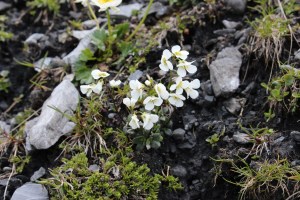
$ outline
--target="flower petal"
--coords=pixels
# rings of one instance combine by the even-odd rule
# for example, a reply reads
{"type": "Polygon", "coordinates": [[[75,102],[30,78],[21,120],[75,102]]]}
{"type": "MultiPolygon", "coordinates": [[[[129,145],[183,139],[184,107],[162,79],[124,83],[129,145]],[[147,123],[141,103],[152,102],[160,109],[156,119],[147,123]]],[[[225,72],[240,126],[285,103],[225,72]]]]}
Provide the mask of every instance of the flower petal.
{"type": "Polygon", "coordinates": [[[178,45],[176,45],[171,48],[172,53],[175,53],[180,51],[181,47],[178,45]]]}

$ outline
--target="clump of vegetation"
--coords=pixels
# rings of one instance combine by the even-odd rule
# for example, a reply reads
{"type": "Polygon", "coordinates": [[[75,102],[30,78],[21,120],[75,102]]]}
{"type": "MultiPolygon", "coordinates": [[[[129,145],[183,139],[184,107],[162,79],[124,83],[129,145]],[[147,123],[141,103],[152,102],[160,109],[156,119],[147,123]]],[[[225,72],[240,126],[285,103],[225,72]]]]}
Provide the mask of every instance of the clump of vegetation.
{"type": "Polygon", "coordinates": [[[13,34],[6,31],[5,30],[6,26],[5,25],[5,21],[7,21],[7,17],[3,15],[0,15],[0,41],[3,42],[12,38],[13,36],[13,34]]]}
{"type": "Polygon", "coordinates": [[[52,178],[42,180],[41,182],[49,187],[52,199],[133,199],[148,199],[150,200],[157,199],[158,192],[162,182],[167,181],[172,181],[166,184],[172,185],[172,189],[180,189],[181,185],[177,183],[178,179],[170,179],[157,174],[151,175],[150,170],[146,165],[139,165],[131,160],[130,158],[124,155],[119,151],[107,157],[106,159],[102,158],[98,161],[100,166],[99,171],[93,171],[89,170],[89,166],[88,159],[84,153],[80,153],[74,156],[71,160],[63,159],[64,164],[52,170],[51,171],[52,178]]]}
{"type": "Polygon", "coordinates": [[[227,180],[227,181],[240,187],[241,187],[240,194],[240,199],[244,199],[248,197],[256,199],[270,199],[270,196],[278,194],[281,194],[286,197],[291,196],[295,198],[300,195],[296,193],[299,188],[300,175],[298,171],[290,166],[290,163],[286,159],[266,160],[262,162],[252,162],[251,166],[244,160],[240,158],[241,164],[239,165],[231,161],[232,166],[232,170],[241,180],[234,182],[236,181],[227,180]]]}
{"type": "Polygon", "coordinates": [[[268,113],[266,113],[267,120],[268,119],[270,119],[275,116],[274,112],[279,104],[281,104],[286,110],[287,111],[295,112],[299,107],[300,89],[299,90],[300,82],[300,70],[297,69],[288,65],[282,65],[280,74],[272,79],[268,84],[262,83],[262,86],[267,89],[268,93],[269,93],[268,100],[270,105],[270,109],[268,113]]]}
{"type": "Polygon", "coordinates": [[[11,83],[9,79],[8,78],[9,71],[4,70],[0,72],[0,91],[8,92],[8,89],[11,85],[11,83]]]}
{"type": "MultiPolygon", "coordinates": [[[[288,1],[275,1],[279,4],[277,6],[273,4],[273,1],[265,0],[256,0],[256,6],[251,9],[256,10],[261,16],[253,21],[249,22],[255,31],[254,35],[251,40],[252,48],[252,52],[256,52],[259,57],[264,57],[267,65],[271,60],[272,64],[272,67],[280,63],[281,54],[283,50],[283,45],[285,42],[288,35],[292,44],[289,44],[292,46],[293,39],[294,35],[293,36],[294,31],[291,25],[292,21],[293,15],[297,10],[299,6],[295,2],[294,0],[288,1]]],[[[295,28],[298,26],[292,26],[295,28]]]]}
{"type": "Polygon", "coordinates": [[[45,9],[49,11],[54,13],[56,16],[59,13],[60,9],[60,4],[63,3],[68,2],[68,0],[62,0],[64,1],[58,0],[31,0],[26,2],[26,5],[31,8],[32,12],[35,13],[37,9],[45,9]]]}

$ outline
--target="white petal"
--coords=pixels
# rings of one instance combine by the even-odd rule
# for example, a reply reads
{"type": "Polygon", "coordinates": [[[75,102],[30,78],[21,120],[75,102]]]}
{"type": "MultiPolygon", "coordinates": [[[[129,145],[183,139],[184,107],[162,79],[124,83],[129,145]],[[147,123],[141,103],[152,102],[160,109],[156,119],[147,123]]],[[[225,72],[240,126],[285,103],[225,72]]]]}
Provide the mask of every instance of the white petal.
{"type": "Polygon", "coordinates": [[[180,56],[179,57],[184,60],[186,60],[189,54],[189,52],[184,50],[182,51],[180,51],[180,56]]]}
{"type": "Polygon", "coordinates": [[[170,104],[175,106],[176,104],[176,99],[174,97],[170,97],[168,100],[170,104]]]}
{"type": "Polygon", "coordinates": [[[182,77],[186,76],[186,70],[182,67],[178,67],[177,74],[182,77]]]}
{"type": "Polygon", "coordinates": [[[160,98],[158,98],[153,102],[155,106],[160,106],[163,102],[164,101],[160,98]]]}
{"type": "Polygon", "coordinates": [[[129,98],[124,98],[123,100],[123,104],[124,104],[128,107],[130,107],[130,103],[131,105],[130,100],[129,98]]]}
{"type": "Polygon", "coordinates": [[[177,88],[176,90],[176,94],[182,94],[183,93],[183,89],[181,88],[177,88]]]}
{"type": "Polygon", "coordinates": [[[199,96],[199,92],[195,90],[191,89],[190,94],[189,92],[189,96],[193,99],[195,99],[199,96]]]}
{"type": "Polygon", "coordinates": [[[145,109],[149,111],[150,111],[154,109],[154,105],[153,102],[149,102],[145,105],[145,109]]]}
{"type": "Polygon", "coordinates": [[[166,72],[170,70],[169,69],[168,65],[166,65],[162,63],[159,65],[159,67],[161,70],[166,72]]]}
{"type": "Polygon", "coordinates": [[[200,88],[201,85],[199,79],[196,79],[191,82],[190,83],[190,87],[194,89],[196,89],[200,88]]]}
{"type": "Polygon", "coordinates": [[[176,46],[173,46],[171,50],[173,54],[174,53],[179,52],[181,48],[179,45],[174,45],[176,46]]]}
{"type": "Polygon", "coordinates": [[[99,93],[103,90],[102,89],[103,82],[101,82],[99,81],[92,90],[93,90],[94,93],[99,94],[101,94],[99,93]]]}
{"type": "Polygon", "coordinates": [[[169,61],[165,62],[167,63],[168,69],[173,70],[173,64],[169,61]]]}
{"type": "Polygon", "coordinates": [[[172,53],[167,49],[166,48],[163,52],[163,58],[164,56],[167,60],[171,58],[172,57],[172,53]]]}
{"type": "Polygon", "coordinates": [[[197,67],[194,65],[187,65],[186,68],[187,71],[192,74],[196,72],[197,71],[197,67]]]}
{"type": "Polygon", "coordinates": [[[174,91],[176,88],[177,86],[178,85],[175,84],[171,85],[170,90],[170,91],[174,91]]]}
{"type": "Polygon", "coordinates": [[[184,89],[188,87],[189,87],[190,83],[187,81],[183,81],[182,84],[182,88],[184,89]]]}
{"type": "Polygon", "coordinates": [[[182,100],[178,100],[176,103],[176,107],[182,107],[183,105],[183,101],[182,100]]]}
{"type": "Polygon", "coordinates": [[[153,123],[152,122],[148,122],[145,124],[144,122],[143,128],[147,130],[149,130],[153,127],[153,123]]]}
{"type": "Polygon", "coordinates": [[[91,90],[91,86],[89,85],[81,85],[80,87],[80,91],[84,94],[85,94],[89,91],[87,90],[91,90]]]}
{"type": "Polygon", "coordinates": [[[139,91],[137,90],[132,90],[131,93],[131,97],[134,99],[139,99],[140,97],[141,96],[139,91]]]}
{"type": "Polygon", "coordinates": [[[158,115],[152,114],[151,113],[150,118],[151,122],[154,123],[158,122],[159,118],[158,115]]]}
{"type": "Polygon", "coordinates": [[[91,73],[92,77],[96,80],[100,78],[99,74],[101,71],[97,69],[95,71],[94,69],[91,73]]]}

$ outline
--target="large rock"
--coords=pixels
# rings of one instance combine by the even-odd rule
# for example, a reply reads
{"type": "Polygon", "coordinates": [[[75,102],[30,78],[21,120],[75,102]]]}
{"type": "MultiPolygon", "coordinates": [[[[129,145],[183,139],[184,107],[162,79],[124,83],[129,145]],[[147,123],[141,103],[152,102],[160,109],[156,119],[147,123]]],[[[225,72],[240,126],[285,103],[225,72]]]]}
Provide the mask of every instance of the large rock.
{"type": "Polygon", "coordinates": [[[40,116],[35,118],[31,120],[26,123],[25,128],[27,148],[31,145],[38,149],[47,149],[56,143],[60,137],[72,131],[75,125],[74,123],[69,121],[66,115],[73,116],[73,112],[76,108],[78,104],[79,100],[79,93],[72,83],[68,80],[63,80],[54,90],[49,98],[44,102],[40,116]],[[59,110],[52,109],[54,108],[59,110]]]}
{"type": "Polygon", "coordinates": [[[48,192],[46,188],[42,185],[40,184],[30,183],[26,183],[26,184],[17,189],[13,194],[11,200],[49,200],[48,192]]]}
{"type": "Polygon", "coordinates": [[[213,61],[209,67],[210,73],[210,78],[213,88],[215,96],[227,96],[233,93],[238,88],[240,83],[239,74],[240,69],[242,62],[242,56],[238,49],[233,47],[228,47],[219,52],[215,61],[213,61]]]}
{"type": "Polygon", "coordinates": [[[227,6],[230,10],[232,13],[239,14],[244,14],[246,8],[247,0],[225,0],[225,2],[227,6]]]}

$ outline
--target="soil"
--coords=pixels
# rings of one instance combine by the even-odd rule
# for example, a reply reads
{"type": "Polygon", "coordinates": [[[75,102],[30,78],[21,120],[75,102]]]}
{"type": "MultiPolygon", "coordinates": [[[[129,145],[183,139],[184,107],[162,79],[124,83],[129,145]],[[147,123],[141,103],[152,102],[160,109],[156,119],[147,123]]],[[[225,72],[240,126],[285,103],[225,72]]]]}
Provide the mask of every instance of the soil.
{"type": "MultiPolygon", "coordinates": [[[[259,58],[253,52],[249,52],[249,38],[242,45],[238,44],[239,40],[235,38],[235,31],[227,34],[216,34],[215,30],[220,30],[224,28],[222,20],[231,20],[241,23],[239,30],[244,30],[250,27],[245,19],[254,19],[257,14],[247,8],[244,14],[234,14],[228,11],[223,2],[218,1],[217,5],[208,12],[197,15],[191,11],[196,8],[201,8],[206,3],[200,2],[195,6],[189,5],[182,7],[172,6],[172,12],[166,15],[164,19],[173,17],[177,15],[193,14],[198,21],[194,23],[188,23],[183,32],[182,44],[189,49],[191,59],[194,59],[199,71],[192,77],[200,79],[202,84],[199,98],[195,100],[189,100],[184,107],[176,110],[172,119],[173,124],[172,129],[182,128],[186,132],[184,141],[177,140],[171,136],[165,136],[161,149],[153,150],[145,150],[135,153],[134,160],[140,163],[147,163],[153,173],[160,173],[170,167],[170,173],[178,176],[184,187],[183,191],[174,192],[162,189],[159,194],[159,200],[233,200],[239,198],[239,187],[229,183],[224,179],[239,180],[229,167],[224,166],[222,175],[217,177],[215,169],[216,163],[213,159],[224,157],[230,158],[236,155],[244,156],[243,149],[251,149],[252,145],[241,145],[232,140],[233,134],[241,131],[241,127],[268,127],[275,130],[275,134],[270,137],[270,153],[263,152],[262,159],[276,159],[279,154],[291,161],[299,160],[299,147],[290,136],[291,131],[300,131],[300,113],[298,108],[295,113],[286,113],[283,108],[278,108],[276,118],[267,123],[263,115],[268,108],[266,90],[260,84],[269,80],[270,73],[277,73],[271,67],[267,67],[263,58],[259,58]],[[236,92],[229,97],[215,97],[211,90],[209,70],[207,64],[214,60],[218,52],[229,46],[238,46],[240,51],[243,55],[243,61],[240,73],[241,84],[236,92]],[[224,102],[232,97],[240,99],[246,97],[246,102],[239,113],[233,114],[226,110],[224,102]],[[206,140],[210,136],[225,131],[216,146],[212,147],[206,140]],[[283,142],[273,143],[280,137],[284,138],[283,142]],[[205,22],[204,26],[201,22],[205,22]]],[[[77,10],[73,10],[72,6],[63,4],[59,16],[54,16],[48,13],[48,22],[41,20],[33,23],[38,14],[32,15],[28,12],[25,1],[19,0],[2,2],[12,3],[12,7],[0,13],[7,15],[9,19],[6,23],[6,30],[14,34],[13,39],[1,43],[0,56],[0,70],[10,70],[9,78],[12,84],[8,93],[0,91],[0,106],[1,120],[7,121],[26,108],[38,109],[51,93],[51,91],[33,93],[33,88],[30,81],[37,72],[33,68],[21,66],[17,61],[35,62],[46,55],[52,57],[65,55],[77,46],[78,40],[70,37],[63,45],[57,41],[58,32],[67,31],[68,21],[79,19],[83,22],[89,18],[81,12],[81,6],[77,5],[77,10]],[[25,49],[24,40],[34,33],[44,33],[49,36],[49,46],[31,46],[25,49]],[[21,102],[15,105],[9,112],[5,112],[17,96],[24,95],[21,102]]],[[[41,167],[48,169],[59,163],[53,161],[60,153],[58,144],[47,150],[33,152],[31,161],[21,174],[15,175],[21,182],[14,183],[8,189],[8,197],[12,195],[16,188],[28,181],[33,173],[41,167]]],[[[170,30],[163,41],[163,47],[152,50],[147,56],[147,65],[156,64],[160,60],[161,52],[165,48],[179,43],[181,35],[177,32],[170,30]]],[[[0,172],[4,173],[3,168],[11,166],[7,159],[9,149],[0,160],[0,172]]],[[[60,82],[47,73],[48,86],[51,90],[60,82]]],[[[147,28],[159,23],[159,19],[152,15],[146,21],[147,28]]],[[[290,44],[286,41],[282,58],[284,63],[287,59],[290,44]]],[[[4,186],[0,186],[0,199],[3,199],[4,186]]],[[[299,46],[293,45],[292,52],[298,51],[299,46]]],[[[162,0],[163,5],[168,5],[168,1],[162,0]]],[[[124,4],[136,2],[127,0],[124,4]]],[[[250,0],[247,5],[255,5],[250,0]]],[[[275,199],[285,199],[279,195],[275,199]]]]}

